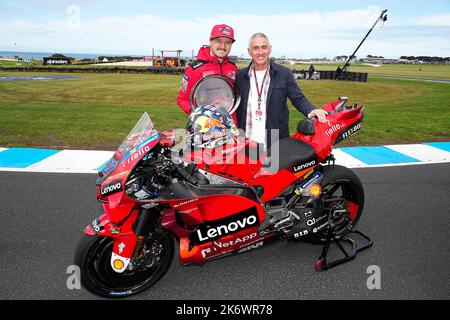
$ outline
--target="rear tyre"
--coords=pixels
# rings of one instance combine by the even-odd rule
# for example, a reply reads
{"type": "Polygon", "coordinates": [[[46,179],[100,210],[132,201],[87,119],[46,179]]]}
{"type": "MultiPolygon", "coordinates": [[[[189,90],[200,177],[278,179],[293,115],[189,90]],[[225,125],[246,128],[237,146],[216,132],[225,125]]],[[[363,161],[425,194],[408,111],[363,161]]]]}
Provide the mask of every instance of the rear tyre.
{"type": "MultiPolygon", "coordinates": [[[[337,238],[342,238],[354,228],[361,216],[364,206],[364,190],[360,180],[354,172],[343,166],[336,165],[334,166],[325,166],[323,172],[323,178],[321,183],[322,191],[322,203],[324,204],[323,213],[330,213],[329,207],[332,207],[337,210],[346,210],[345,216],[337,220],[337,223],[333,236],[337,238]]],[[[315,233],[305,236],[304,240],[312,243],[323,244],[326,240],[326,229],[315,233]]]]}

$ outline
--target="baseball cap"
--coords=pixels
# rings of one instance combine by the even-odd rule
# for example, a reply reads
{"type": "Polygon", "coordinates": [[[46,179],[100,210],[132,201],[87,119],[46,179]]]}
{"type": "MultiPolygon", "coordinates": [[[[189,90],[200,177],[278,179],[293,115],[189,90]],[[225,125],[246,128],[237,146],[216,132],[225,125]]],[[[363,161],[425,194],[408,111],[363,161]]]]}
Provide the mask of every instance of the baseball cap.
{"type": "Polygon", "coordinates": [[[234,41],[235,41],[234,36],[234,30],[230,26],[223,24],[219,24],[221,25],[215,25],[212,30],[211,32],[210,39],[211,40],[215,38],[222,37],[226,37],[234,41]]]}

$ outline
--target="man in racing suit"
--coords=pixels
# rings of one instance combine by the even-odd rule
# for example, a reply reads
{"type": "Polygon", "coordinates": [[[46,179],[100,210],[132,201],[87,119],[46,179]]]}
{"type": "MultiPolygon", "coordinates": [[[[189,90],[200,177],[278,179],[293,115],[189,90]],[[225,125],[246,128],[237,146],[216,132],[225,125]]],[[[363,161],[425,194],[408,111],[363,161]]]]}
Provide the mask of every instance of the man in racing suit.
{"type": "Polygon", "coordinates": [[[236,65],[229,60],[228,55],[235,40],[234,37],[234,30],[226,25],[222,24],[220,25],[215,25],[212,30],[210,36],[210,46],[204,46],[200,48],[197,55],[197,59],[188,66],[183,77],[181,87],[177,99],[178,106],[186,113],[191,114],[190,99],[191,91],[195,84],[204,77],[215,74],[226,76],[234,82],[237,71],[236,65]]]}

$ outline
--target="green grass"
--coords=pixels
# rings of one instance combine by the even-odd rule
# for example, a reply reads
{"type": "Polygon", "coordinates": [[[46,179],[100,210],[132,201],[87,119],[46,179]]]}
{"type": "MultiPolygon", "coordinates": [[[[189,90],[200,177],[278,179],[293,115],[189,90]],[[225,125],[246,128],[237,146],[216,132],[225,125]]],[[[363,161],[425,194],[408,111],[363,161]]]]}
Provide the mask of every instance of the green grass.
{"type": "MultiPolygon", "coordinates": [[[[177,127],[184,127],[186,123],[186,115],[176,106],[176,98],[182,77],[178,75],[126,74],[70,74],[79,77],[69,80],[35,81],[0,81],[0,147],[30,147],[114,150],[121,142],[145,110],[149,113],[157,129],[162,130],[177,127]]],[[[328,81],[299,81],[300,86],[311,102],[318,107],[343,95],[351,98],[351,102],[366,103],[363,131],[346,141],[346,145],[353,144],[371,145],[376,144],[433,141],[450,141],[450,84],[382,79],[372,79],[367,83],[328,81]]],[[[290,105],[290,127],[293,132],[299,119],[304,117],[290,105]]],[[[25,73],[0,72],[0,76],[28,76],[33,74],[25,73]]]]}
{"type": "MultiPolygon", "coordinates": [[[[352,64],[348,70],[352,72],[362,72],[367,73],[371,76],[389,76],[412,77],[422,78],[445,79],[450,79],[450,65],[406,65],[384,64],[379,67],[375,67],[361,64],[352,64]]],[[[314,67],[318,72],[319,70],[326,71],[335,71],[339,64],[318,64],[314,63],[314,67]]],[[[308,71],[310,64],[296,64],[294,65],[284,65],[285,67],[299,71],[303,70],[308,71]]],[[[249,63],[239,63],[238,68],[246,67],[249,63]]],[[[344,63],[340,64],[341,68],[344,63]]]]}
{"type": "Polygon", "coordinates": [[[0,59],[0,68],[5,67],[25,67],[38,66],[42,66],[42,62],[40,61],[34,60],[30,62],[19,61],[15,61],[0,59]]]}

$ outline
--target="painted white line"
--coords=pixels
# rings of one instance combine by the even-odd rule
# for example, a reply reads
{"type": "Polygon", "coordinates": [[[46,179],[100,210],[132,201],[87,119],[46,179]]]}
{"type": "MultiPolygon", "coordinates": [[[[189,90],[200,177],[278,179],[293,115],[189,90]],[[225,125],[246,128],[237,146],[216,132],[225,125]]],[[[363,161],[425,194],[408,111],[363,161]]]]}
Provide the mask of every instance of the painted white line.
{"type": "Polygon", "coordinates": [[[334,149],[332,152],[334,155],[336,159],[335,163],[339,165],[341,165],[349,167],[364,167],[368,166],[367,164],[359,160],[339,149],[334,149]]]}
{"type": "Polygon", "coordinates": [[[1,171],[8,172],[26,172],[33,173],[31,172],[40,173],[84,173],[95,174],[99,171],[93,169],[87,170],[89,169],[78,169],[80,170],[72,169],[45,169],[41,168],[41,169],[20,168],[0,167],[0,173],[1,171]]]}
{"type": "Polygon", "coordinates": [[[450,162],[450,152],[445,151],[434,147],[422,144],[410,144],[408,145],[386,145],[385,147],[419,160],[427,163],[432,162],[450,162]]]}
{"type": "Polygon", "coordinates": [[[97,172],[97,168],[107,161],[114,153],[110,151],[73,150],[64,150],[43,160],[29,166],[24,169],[36,172],[83,172],[87,173],[93,172],[97,172]]]}

